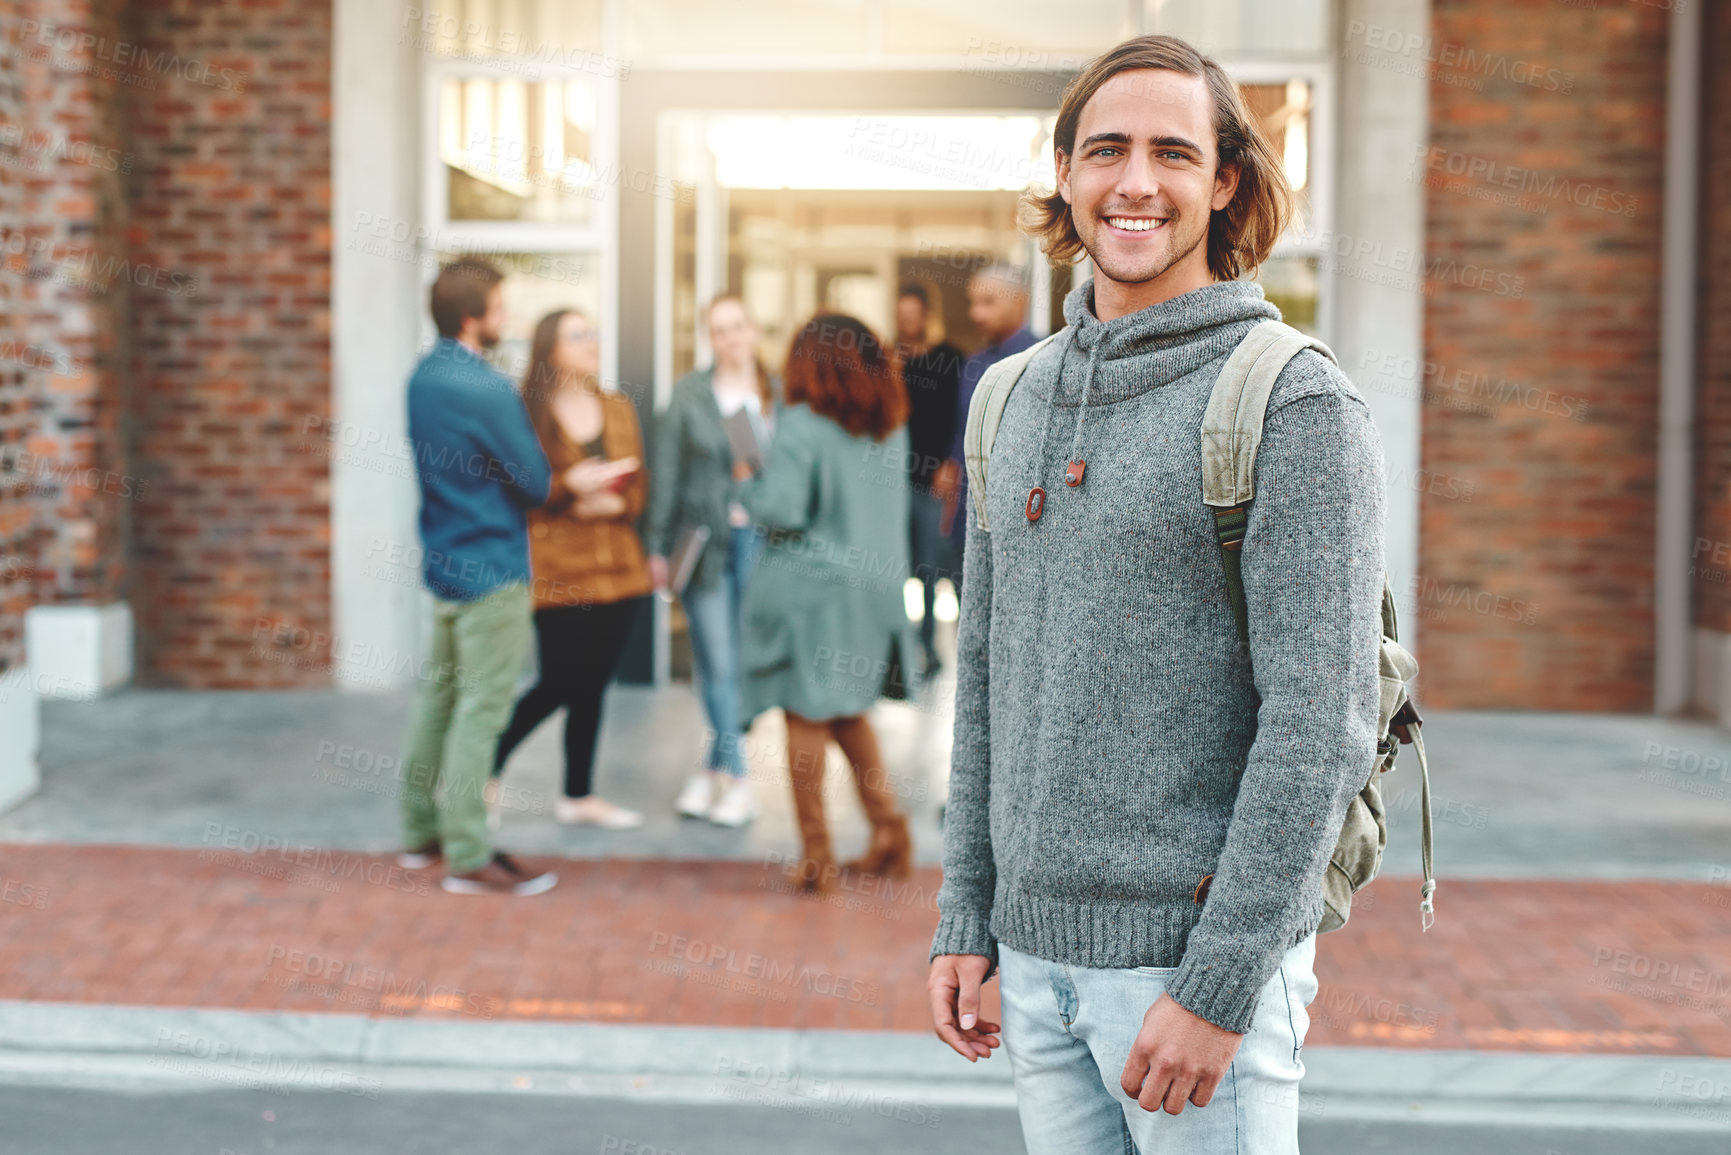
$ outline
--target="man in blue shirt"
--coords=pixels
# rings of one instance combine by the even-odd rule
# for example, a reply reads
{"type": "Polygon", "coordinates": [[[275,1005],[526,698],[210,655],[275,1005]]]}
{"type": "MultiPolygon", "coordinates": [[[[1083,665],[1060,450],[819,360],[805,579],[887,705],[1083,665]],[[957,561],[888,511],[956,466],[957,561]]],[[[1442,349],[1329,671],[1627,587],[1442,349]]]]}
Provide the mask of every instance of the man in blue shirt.
{"type": "Polygon", "coordinates": [[[959,599],[962,567],[960,560],[965,539],[966,518],[956,517],[956,510],[966,508],[967,488],[963,443],[967,415],[973,394],[987,367],[1032,345],[1037,340],[1025,324],[1030,296],[1023,271],[1005,264],[992,264],[978,271],[971,279],[967,291],[970,318],[988,343],[965,362],[959,384],[954,430],[947,460],[933,481],[933,492],[944,501],[943,531],[948,537],[955,561],[950,571],[959,599]]]}
{"type": "Polygon", "coordinates": [[[440,337],[415,369],[408,385],[408,428],[421,495],[419,526],[424,556],[423,579],[432,596],[431,674],[419,689],[406,764],[403,810],[407,850],[398,857],[403,867],[423,870],[444,859],[443,889],[452,893],[529,895],[545,892],[557,881],[552,873],[534,874],[491,847],[484,794],[499,735],[507,723],[532,633],[526,514],[550,496],[550,467],[514,383],[483,360],[482,350],[498,343],[504,321],[502,274],[488,262],[465,258],[443,268],[431,289],[431,309],[440,337]]]}

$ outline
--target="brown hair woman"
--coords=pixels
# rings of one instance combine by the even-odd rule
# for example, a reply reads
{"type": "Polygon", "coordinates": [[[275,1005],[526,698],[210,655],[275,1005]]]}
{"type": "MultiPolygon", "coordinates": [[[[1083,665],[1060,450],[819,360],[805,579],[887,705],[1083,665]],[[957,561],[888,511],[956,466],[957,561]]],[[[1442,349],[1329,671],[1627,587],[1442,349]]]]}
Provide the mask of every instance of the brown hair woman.
{"type": "Polygon", "coordinates": [[[908,578],[907,397],[896,360],[872,331],[854,317],[827,314],[812,318],[794,338],[783,374],[785,404],[761,476],[742,481],[737,494],[765,539],[747,594],[744,641],[744,695],[747,717],[779,705],[786,715],[790,775],[803,844],[802,881],[809,889],[828,890],[838,878],[823,808],[822,781],[828,742],[834,739],[849,761],[873,833],[867,853],[848,867],[875,875],[906,875],[911,863],[911,842],[866,711],[880,696],[907,696],[918,645],[904,606],[903,587],[908,578]]]}
{"type": "Polygon", "coordinates": [[[633,525],[645,505],[648,481],[641,464],[642,441],[634,406],[624,395],[600,388],[598,337],[582,313],[563,309],[544,316],[535,329],[523,393],[529,415],[555,474],[549,503],[530,515],[530,547],[540,674],[537,684],[522,697],[498,745],[493,774],[499,775],[513,750],[558,707],[566,707],[564,796],[555,803],[555,817],[562,822],[619,829],[641,825],[643,816],[591,793],[592,764],[603,699],[637,610],[652,586],[644,551],[633,525]]]}

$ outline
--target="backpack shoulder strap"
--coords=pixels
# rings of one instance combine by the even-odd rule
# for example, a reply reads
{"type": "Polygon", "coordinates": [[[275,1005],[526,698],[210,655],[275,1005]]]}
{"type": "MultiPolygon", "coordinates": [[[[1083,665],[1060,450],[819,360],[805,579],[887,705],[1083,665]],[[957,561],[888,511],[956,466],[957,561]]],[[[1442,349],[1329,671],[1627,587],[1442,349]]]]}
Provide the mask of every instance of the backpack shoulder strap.
{"type": "Polygon", "coordinates": [[[1325,344],[1277,321],[1267,320],[1253,326],[1228,358],[1212,389],[1201,430],[1203,502],[1212,508],[1226,577],[1228,592],[1241,643],[1248,649],[1248,618],[1239,553],[1247,526],[1247,508],[1254,496],[1254,467],[1268,402],[1276,381],[1290,360],[1303,349],[1311,348],[1332,360],[1337,360],[1325,344]]]}
{"type": "Polygon", "coordinates": [[[1281,322],[1269,320],[1254,325],[1231,354],[1214,385],[1201,428],[1204,503],[1216,508],[1247,503],[1254,498],[1254,465],[1268,403],[1275,381],[1293,357],[1306,348],[1315,350],[1332,361],[1337,360],[1325,344],[1281,322]]]}
{"type": "Polygon", "coordinates": [[[1022,351],[1000,360],[986,369],[971,398],[964,428],[964,462],[967,472],[969,491],[977,522],[981,529],[990,530],[986,510],[987,464],[1009,395],[1036,354],[1062,334],[1061,329],[1022,351]]]}

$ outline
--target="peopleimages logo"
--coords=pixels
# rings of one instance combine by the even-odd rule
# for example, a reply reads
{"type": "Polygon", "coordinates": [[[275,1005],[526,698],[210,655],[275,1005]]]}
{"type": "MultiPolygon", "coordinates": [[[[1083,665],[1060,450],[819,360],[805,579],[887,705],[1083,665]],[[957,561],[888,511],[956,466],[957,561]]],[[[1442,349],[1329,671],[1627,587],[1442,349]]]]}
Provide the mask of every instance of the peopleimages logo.
{"type": "Polygon", "coordinates": [[[49,49],[71,56],[82,56],[133,72],[176,76],[187,81],[237,93],[245,90],[248,74],[227,68],[215,68],[206,62],[166,51],[154,53],[141,45],[126,41],[114,41],[83,29],[44,24],[29,18],[20,22],[21,40],[27,48],[33,44],[38,50],[49,49]]]}
{"type": "Polygon", "coordinates": [[[88,141],[74,141],[64,132],[27,131],[19,124],[0,125],[0,147],[12,148],[29,155],[33,161],[82,165],[110,172],[131,173],[133,165],[133,155],[116,148],[100,146],[88,141]]]}
{"type": "Polygon", "coordinates": [[[1421,162],[1430,171],[1493,185],[1538,197],[1630,217],[1634,216],[1639,204],[1638,197],[1587,182],[1506,163],[1491,158],[1420,144],[1414,154],[1414,164],[1421,162]]]}
{"type": "MultiPolygon", "coordinates": [[[[1576,78],[1572,72],[1551,68],[1496,52],[1482,52],[1468,46],[1448,41],[1439,41],[1427,35],[1354,20],[1349,22],[1346,38],[1349,45],[1357,41],[1372,50],[1396,57],[1416,58],[1423,66],[1435,66],[1451,71],[1448,75],[1474,80],[1499,79],[1550,92],[1573,94],[1576,78]]],[[[1421,75],[1429,75],[1429,67],[1414,70],[1421,75]]],[[[1359,57],[1360,64],[1373,62],[1359,57]]]]}

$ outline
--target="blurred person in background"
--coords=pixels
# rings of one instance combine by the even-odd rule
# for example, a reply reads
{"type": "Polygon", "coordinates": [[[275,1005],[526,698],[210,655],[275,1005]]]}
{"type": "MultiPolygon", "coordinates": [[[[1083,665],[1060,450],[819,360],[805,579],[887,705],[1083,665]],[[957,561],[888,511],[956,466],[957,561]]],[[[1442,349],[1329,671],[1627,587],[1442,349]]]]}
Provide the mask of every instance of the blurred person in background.
{"type": "Polygon", "coordinates": [[[745,619],[745,700],[748,717],[777,706],[785,710],[789,769],[802,843],[801,881],[808,890],[827,891],[838,878],[822,798],[827,743],[834,739],[848,759],[872,832],[866,853],[846,868],[876,876],[906,876],[912,863],[907,820],[899,811],[866,710],[883,695],[909,697],[917,672],[910,667],[914,640],[902,593],[908,574],[906,394],[894,356],[862,322],[844,315],[820,314],[794,338],[784,370],[786,407],[760,476],[738,466],[739,498],[766,536],[747,597],[745,619]]]}
{"type": "Polygon", "coordinates": [[[734,454],[723,420],[742,410],[753,423],[760,444],[767,441],[774,424],[775,383],[757,356],[758,333],[739,297],[724,294],[707,307],[707,326],[715,364],[681,378],[657,427],[654,486],[651,491],[647,529],[652,580],[657,590],[669,589],[668,559],[681,533],[699,525],[709,533],[686,588],[678,592],[685,610],[697,679],[712,734],[703,770],[690,777],[674,803],[678,814],[736,827],[751,823],[760,811],[748,779],[741,743],[740,675],[741,613],[757,544],[746,509],[731,499],[734,454]]]}
{"type": "Polygon", "coordinates": [[[641,465],[642,442],[634,405],[622,394],[601,389],[598,336],[582,313],[560,309],[541,319],[533,335],[523,395],[532,424],[555,476],[548,503],[528,515],[539,679],[519,701],[498,743],[492,773],[499,776],[512,752],[553,712],[564,706],[564,794],[555,802],[554,815],[562,823],[624,829],[642,825],[643,815],[591,793],[592,767],[604,696],[652,579],[634,524],[646,502],[649,481],[641,465]]]}
{"type": "Polygon", "coordinates": [[[897,347],[909,404],[908,422],[910,502],[910,549],[914,574],[922,582],[924,610],[920,630],[925,673],[934,673],[940,664],[935,644],[935,604],[938,579],[959,570],[959,553],[950,548],[952,539],[941,530],[943,503],[932,490],[936,474],[949,455],[956,428],[958,386],[963,362],[962,352],[946,342],[929,345],[930,322],[929,295],[924,286],[911,281],[901,288],[896,307],[897,347]]]}
{"type": "MultiPolygon", "coordinates": [[[[967,503],[967,480],[963,460],[963,439],[966,415],[973,393],[986,369],[1003,359],[1030,347],[1036,339],[1026,325],[1029,297],[1025,272],[1007,264],[994,263],[979,270],[971,279],[967,290],[970,318],[986,340],[986,345],[964,363],[958,388],[952,438],[947,453],[948,458],[935,479],[933,489],[943,504],[942,530],[949,538],[956,557],[961,556],[965,541],[965,519],[956,515],[967,503]]],[[[953,577],[959,591],[961,578],[960,565],[953,577]]]]}
{"type": "Polygon", "coordinates": [[[484,361],[481,350],[497,345],[505,321],[501,272],[484,260],[464,259],[443,267],[431,289],[431,311],[440,337],[416,367],[408,385],[408,433],[416,458],[420,496],[419,529],[424,558],[423,581],[432,595],[431,677],[422,682],[414,709],[402,803],[406,849],[397,860],[408,869],[426,869],[444,859],[443,889],[453,893],[533,895],[552,889],[556,876],[531,872],[491,846],[483,791],[530,641],[530,609],[527,513],[548,499],[551,469],[513,382],[484,361]]]}

